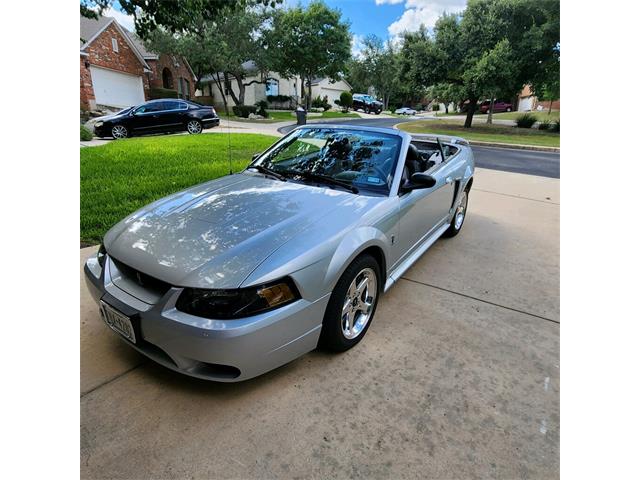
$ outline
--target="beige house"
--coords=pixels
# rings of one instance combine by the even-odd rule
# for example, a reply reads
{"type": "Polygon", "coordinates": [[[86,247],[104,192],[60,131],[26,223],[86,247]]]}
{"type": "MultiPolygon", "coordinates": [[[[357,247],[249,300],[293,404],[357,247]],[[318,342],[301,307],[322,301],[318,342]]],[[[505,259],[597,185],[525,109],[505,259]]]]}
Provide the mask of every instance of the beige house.
{"type": "MultiPolygon", "coordinates": [[[[244,105],[255,105],[258,101],[267,100],[267,96],[284,96],[291,97],[290,101],[277,103],[280,108],[293,108],[301,102],[301,90],[302,86],[300,77],[285,78],[275,71],[264,75],[258,72],[253,62],[246,62],[243,66],[244,70],[251,73],[243,80],[245,86],[244,99],[244,105]]],[[[312,98],[327,96],[330,104],[335,107],[334,99],[338,99],[342,91],[351,91],[351,86],[343,80],[333,83],[327,78],[317,78],[312,81],[312,98]]],[[[217,84],[216,79],[213,75],[207,75],[201,81],[203,87],[195,92],[195,100],[201,103],[211,104],[219,108],[223,106],[224,99],[217,84]]],[[[235,104],[231,91],[238,99],[240,91],[237,81],[231,76],[225,86],[222,74],[219,75],[222,82],[227,104],[231,106],[235,104]]]]}
{"type": "Polygon", "coordinates": [[[317,78],[312,81],[311,87],[312,99],[316,98],[318,95],[322,98],[327,95],[329,104],[334,108],[337,108],[335,101],[339,99],[342,92],[352,90],[351,85],[346,80],[342,79],[335,82],[331,81],[328,77],[323,78],[317,78]]]}

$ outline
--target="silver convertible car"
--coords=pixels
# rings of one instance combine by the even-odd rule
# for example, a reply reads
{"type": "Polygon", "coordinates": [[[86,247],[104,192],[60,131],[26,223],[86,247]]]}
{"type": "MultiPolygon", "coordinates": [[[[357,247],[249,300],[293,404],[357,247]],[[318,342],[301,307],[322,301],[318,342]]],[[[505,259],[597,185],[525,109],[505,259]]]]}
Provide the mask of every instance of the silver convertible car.
{"type": "Polygon", "coordinates": [[[473,154],[465,139],[412,135],[393,129],[330,125],[298,127],[255,158],[244,171],[198,185],[154,202],[116,224],[105,236],[99,251],[85,263],[86,281],[106,324],[137,350],[166,367],[196,377],[225,382],[245,380],[267,372],[320,346],[340,353],[359,343],[372,323],[380,297],[441,236],[453,237],[463,228],[474,171],[473,154]]]}

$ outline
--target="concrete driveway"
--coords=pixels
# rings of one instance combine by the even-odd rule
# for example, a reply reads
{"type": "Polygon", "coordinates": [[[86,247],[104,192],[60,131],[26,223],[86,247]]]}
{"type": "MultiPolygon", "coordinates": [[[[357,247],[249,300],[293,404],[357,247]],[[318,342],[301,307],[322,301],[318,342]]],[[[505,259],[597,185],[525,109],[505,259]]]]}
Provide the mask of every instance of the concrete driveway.
{"type": "MultiPolygon", "coordinates": [[[[380,301],[376,317],[362,344],[339,356],[316,351],[263,376],[240,384],[217,384],[188,378],[151,363],[131,350],[104,326],[83,282],[81,288],[81,472],[83,478],[554,478],[559,477],[559,180],[478,168],[470,200],[469,214],[462,233],[455,238],[437,242],[380,301]]],[[[81,249],[81,261],[96,249],[81,249]]]]}

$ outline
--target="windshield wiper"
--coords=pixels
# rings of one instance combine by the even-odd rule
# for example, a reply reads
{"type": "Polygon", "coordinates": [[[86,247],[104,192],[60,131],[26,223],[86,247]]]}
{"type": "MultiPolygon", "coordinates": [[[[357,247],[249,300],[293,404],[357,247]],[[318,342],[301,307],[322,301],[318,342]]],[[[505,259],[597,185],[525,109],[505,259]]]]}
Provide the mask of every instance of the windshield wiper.
{"type": "Polygon", "coordinates": [[[246,168],[251,168],[257,170],[257,171],[266,175],[269,175],[275,178],[284,182],[288,181],[287,180],[285,176],[267,167],[257,164],[259,165],[251,165],[246,168]]]}
{"type": "Polygon", "coordinates": [[[316,173],[308,171],[294,170],[289,170],[284,173],[299,175],[305,179],[328,183],[334,185],[340,186],[350,191],[355,194],[359,192],[358,188],[348,183],[334,178],[329,176],[316,173]]]}

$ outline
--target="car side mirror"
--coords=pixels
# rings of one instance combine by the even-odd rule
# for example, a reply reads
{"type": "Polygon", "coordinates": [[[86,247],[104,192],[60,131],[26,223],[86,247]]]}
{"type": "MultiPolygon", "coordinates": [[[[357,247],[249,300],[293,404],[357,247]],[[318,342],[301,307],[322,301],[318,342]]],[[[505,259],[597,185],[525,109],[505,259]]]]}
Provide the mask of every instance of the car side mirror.
{"type": "Polygon", "coordinates": [[[423,172],[416,172],[411,177],[411,184],[410,189],[417,189],[430,188],[436,185],[436,180],[434,177],[423,172]]]}

